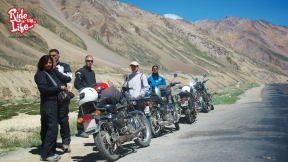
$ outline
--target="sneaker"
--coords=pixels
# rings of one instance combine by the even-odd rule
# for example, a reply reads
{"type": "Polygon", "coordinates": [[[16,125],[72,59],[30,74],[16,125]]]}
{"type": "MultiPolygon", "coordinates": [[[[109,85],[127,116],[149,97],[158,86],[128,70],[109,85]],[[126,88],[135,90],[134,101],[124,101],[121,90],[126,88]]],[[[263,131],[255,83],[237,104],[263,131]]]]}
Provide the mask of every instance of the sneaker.
{"type": "Polygon", "coordinates": [[[78,133],[78,135],[79,137],[88,138],[89,136],[90,135],[85,132],[80,133],[82,134],[78,133]]]}
{"type": "Polygon", "coordinates": [[[71,151],[70,145],[67,145],[63,144],[62,147],[63,152],[68,153],[72,152],[71,151]]]}
{"type": "Polygon", "coordinates": [[[40,161],[56,162],[60,159],[61,159],[61,156],[55,154],[54,156],[51,156],[45,159],[44,160],[41,156],[40,161]]]}

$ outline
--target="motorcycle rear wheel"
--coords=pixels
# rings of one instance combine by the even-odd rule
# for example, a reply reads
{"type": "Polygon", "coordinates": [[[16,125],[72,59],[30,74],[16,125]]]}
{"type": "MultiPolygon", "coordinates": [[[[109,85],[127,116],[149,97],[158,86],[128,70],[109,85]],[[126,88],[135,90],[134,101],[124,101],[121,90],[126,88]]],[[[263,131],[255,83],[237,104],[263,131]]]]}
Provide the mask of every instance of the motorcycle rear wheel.
{"type": "Polygon", "coordinates": [[[119,159],[120,155],[120,145],[118,142],[114,143],[111,141],[109,145],[109,141],[108,143],[106,136],[110,134],[109,133],[106,125],[102,124],[101,127],[100,131],[97,133],[93,134],[94,140],[94,142],[96,146],[96,148],[99,152],[102,157],[103,158],[108,161],[114,161],[118,159],[119,159]]]}
{"type": "Polygon", "coordinates": [[[178,130],[180,130],[180,127],[179,122],[177,122],[173,125],[175,125],[175,129],[178,130]]]}
{"type": "Polygon", "coordinates": [[[151,126],[151,129],[152,137],[157,137],[161,135],[162,134],[162,130],[163,128],[157,121],[156,123],[156,119],[155,116],[150,116],[148,119],[151,126]]]}
{"type": "Polygon", "coordinates": [[[142,147],[146,147],[150,145],[151,140],[152,136],[151,131],[151,127],[147,118],[140,115],[139,114],[137,120],[140,120],[142,124],[143,123],[145,128],[139,132],[139,136],[134,141],[138,146],[142,147]]]}

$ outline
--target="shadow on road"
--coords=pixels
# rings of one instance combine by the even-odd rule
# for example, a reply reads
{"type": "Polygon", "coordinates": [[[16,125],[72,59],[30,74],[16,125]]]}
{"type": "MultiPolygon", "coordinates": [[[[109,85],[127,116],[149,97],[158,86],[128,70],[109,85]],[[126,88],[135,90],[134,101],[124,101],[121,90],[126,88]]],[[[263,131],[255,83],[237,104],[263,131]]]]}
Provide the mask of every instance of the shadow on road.
{"type": "MultiPolygon", "coordinates": [[[[78,161],[89,162],[102,161],[106,161],[106,160],[102,158],[98,151],[97,152],[96,146],[92,148],[94,149],[92,150],[95,151],[84,156],[72,156],[73,161],[78,161]]],[[[119,160],[120,159],[130,154],[138,152],[137,151],[137,149],[141,148],[134,143],[128,143],[130,144],[126,144],[122,145],[120,156],[119,160]]],[[[92,143],[85,143],[84,146],[91,146],[92,143]]]]}

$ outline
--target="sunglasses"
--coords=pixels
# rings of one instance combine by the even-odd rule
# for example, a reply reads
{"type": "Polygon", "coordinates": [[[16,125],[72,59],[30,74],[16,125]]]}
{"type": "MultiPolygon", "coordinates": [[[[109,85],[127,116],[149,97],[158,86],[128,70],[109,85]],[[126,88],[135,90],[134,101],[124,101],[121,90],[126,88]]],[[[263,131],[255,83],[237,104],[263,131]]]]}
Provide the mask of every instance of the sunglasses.
{"type": "Polygon", "coordinates": [[[52,57],[58,56],[56,55],[49,55],[52,57]]]}
{"type": "Polygon", "coordinates": [[[139,66],[131,65],[129,66],[132,68],[138,67],[139,66]]]}
{"type": "Polygon", "coordinates": [[[93,60],[86,60],[86,62],[90,62],[93,63],[93,60]]]}

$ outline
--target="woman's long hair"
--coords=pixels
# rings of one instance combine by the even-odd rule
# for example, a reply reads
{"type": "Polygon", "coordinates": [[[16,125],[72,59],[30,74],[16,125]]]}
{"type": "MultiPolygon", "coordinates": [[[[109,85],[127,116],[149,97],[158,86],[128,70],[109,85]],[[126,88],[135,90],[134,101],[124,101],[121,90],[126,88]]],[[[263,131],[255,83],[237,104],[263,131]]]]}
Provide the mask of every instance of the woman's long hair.
{"type": "Polygon", "coordinates": [[[52,68],[50,70],[53,68],[53,64],[54,64],[52,57],[48,55],[43,55],[39,60],[38,64],[37,68],[38,66],[38,71],[40,71],[44,70],[44,67],[46,63],[47,63],[49,59],[52,61],[52,68]]]}

